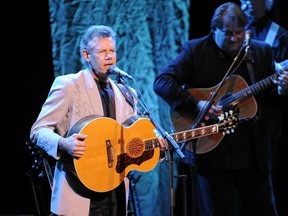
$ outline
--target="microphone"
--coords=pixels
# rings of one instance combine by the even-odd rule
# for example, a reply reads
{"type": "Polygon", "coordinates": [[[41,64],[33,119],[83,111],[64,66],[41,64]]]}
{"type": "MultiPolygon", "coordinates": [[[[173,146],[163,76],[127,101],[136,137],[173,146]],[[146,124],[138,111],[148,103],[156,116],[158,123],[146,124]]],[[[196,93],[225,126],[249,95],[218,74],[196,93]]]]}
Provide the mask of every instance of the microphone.
{"type": "Polygon", "coordinates": [[[248,49],[249,48],[251,44],[252,32],[251,30],[247,30],[246,32],[245,30],[245,34],[244,47],[246,47],[248,49]]]}
{"type": "Polygon", "coordinates": [[[121,77],[126,77],[130,79],[133,79],[133,77],[124,71],[123,71],[116,66],[114,66],[116,65],[112,66],[106,71],[110,74],[114,74],[121,77]]]}

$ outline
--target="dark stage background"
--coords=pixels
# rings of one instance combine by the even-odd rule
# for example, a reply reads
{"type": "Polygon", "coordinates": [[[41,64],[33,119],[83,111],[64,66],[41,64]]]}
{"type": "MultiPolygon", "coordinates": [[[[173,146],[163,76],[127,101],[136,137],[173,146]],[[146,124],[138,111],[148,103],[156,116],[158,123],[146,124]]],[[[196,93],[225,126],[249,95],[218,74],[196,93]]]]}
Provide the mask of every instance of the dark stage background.
{"type": "MultiPolygon", "coordinates": [[[[1,198],[0,215],[45,215],[48,210],[50,189],[46,178],[37,177],[39,173],[30,168],[34,162],[34,158],[24,142],[29,141],[29,133],[31,126],[35,120],[46,97],[54,77],[50,34],[49,11],[48,0],[27,0],[25,1],[11,1],[4,3],[1,9],[1,41],[2,43],[1,96],[2,129],[1,162],[0,192],[1,198]],[[32,178],[29,177],[32,170],[32,178]],[[31,180],[36,181],[33,184],[31,180]]],[[[189,37],[192,38],[204,35],[209,31],[210,19],[215,8],[221,3],[226,1],[215,0],[205,1],[191,0],[190,7],[190,26],[189,37]],[[205,12],[207,18],[200,21],[197,17],[205,12]]],[[[287,13],[288,3],[286,0],[276,1],[273,15],[278,23],[288,29],[288,18],[287,13]]],[[[279,159],[279,169],[283,176],[287,175],[287,160],[283,161],[288,148],[283,146],[279,159]]],[[[287,200],[287,185],[281,182],[281,200],[287,200]]],[[[165,50],[160,50],[160,52],[165,52],[165,50]]]]}

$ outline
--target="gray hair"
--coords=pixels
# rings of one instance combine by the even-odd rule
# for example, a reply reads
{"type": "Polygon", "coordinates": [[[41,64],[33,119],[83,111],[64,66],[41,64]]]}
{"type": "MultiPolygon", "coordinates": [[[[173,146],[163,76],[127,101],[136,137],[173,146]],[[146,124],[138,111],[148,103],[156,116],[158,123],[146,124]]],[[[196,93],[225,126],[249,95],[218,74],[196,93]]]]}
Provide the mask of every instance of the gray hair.
{"type": "Polygon", "coordinates": [[[116,38],[117,38],[116,34],[113,30],[113,29],[107,26],[103,25],[92,25],[94,26],[90,26],[83,34],[80,41],[79,48],[81,59],[81,63],[85,66],[87,66],[87,63],[82,55],[82,51],[85,50],[89,50],[92,48],[90,47],[89,46],[89,42],[93,40],[95,38],[102,38],[111,37],[115,42],[116,44],[116,38]]]}

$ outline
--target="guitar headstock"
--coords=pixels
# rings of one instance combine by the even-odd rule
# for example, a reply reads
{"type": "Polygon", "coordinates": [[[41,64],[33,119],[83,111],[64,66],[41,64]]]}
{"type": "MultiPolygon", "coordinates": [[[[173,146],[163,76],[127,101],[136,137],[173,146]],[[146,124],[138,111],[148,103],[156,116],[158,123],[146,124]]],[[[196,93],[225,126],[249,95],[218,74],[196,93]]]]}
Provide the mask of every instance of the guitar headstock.
{"type": "Polygon", "coordinates": [[[219,121],[218,125],[220,130],[222,131],[223,135],[226,134],[234,133],[234,130],[238,124],[238,113],[234,113],[233,110],[229,110],[231,111],[225,112],[218,117],[219,121]]]}

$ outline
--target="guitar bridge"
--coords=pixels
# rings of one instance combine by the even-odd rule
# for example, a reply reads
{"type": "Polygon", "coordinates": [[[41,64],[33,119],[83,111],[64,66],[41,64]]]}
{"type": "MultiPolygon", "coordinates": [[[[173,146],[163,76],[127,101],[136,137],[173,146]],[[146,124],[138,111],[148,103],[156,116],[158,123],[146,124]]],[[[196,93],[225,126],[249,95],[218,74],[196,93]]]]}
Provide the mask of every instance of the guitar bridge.
{"type": "Polygon", "coordinates": [[[111,140],[106,140],[106,147],[107,153],[108,167],[111,168],[113,167],[114,158],[113,151],[113,147],[110,141],[111,140]]]}

